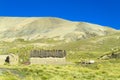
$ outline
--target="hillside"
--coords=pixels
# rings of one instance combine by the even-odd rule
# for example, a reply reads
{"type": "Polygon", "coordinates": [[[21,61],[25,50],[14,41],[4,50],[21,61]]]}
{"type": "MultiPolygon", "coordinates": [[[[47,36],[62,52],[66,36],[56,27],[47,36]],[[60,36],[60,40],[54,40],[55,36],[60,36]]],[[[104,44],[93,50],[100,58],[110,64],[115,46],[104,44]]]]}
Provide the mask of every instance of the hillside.
{"type": "Polygon", "coordinates": [[[19,56],[19,64],[17,65],[12,65],[8,64],[2,65],[0,67],[0,79],[5,80],[80,80],[78,79],[85,80],[120,80],[120,74],[119,76],[120,67],[119,69],[120,63],[120,31],[111,28],[98,25],[84,22],[74,22],[62,19],[49,17],[40,18],[32,17],[0,17],[0,54],[11,54],[11,53],[19,56]],[[32,50],[65,50],[66,52],[66,61],[70,64],[59,65],[61,64],[55,65],[52,64],[48,65],[28,65],[30,62],[30,54],[32,50]],[[95,63],[93,64],[86,64],[83,62],[87,62],[91,60],[95,61],[95,63]]]}
{"type": "Polygon", "coordinates": [[[51,38],[55,40],[64,40],[68,42],[70,41],[74,41],[82,39],[84,39],[97,36],[103,36],[116,32],[116,30],[111,28],[105,27],[99,25],[83,22],[74,22],[58,18],[46,17],[0,17],[0,29],[1,27],[0,34],[0,39],[3,40],[8,40],[8,41],[20,38],[27,40],[31,40],[42,39],[44,38],[45,39],[51,38]]]}
{"type": "MultiPolygon", "coordinates": [[[[71,42],[58,45],[57,45],[51,48],[56,49],[63,49],[67,50],[69,54],[68,55],[68,59],[73,60],[88,59],[96,59],[103,55],[107,55],[106,54],[108,55],[114,52],[113,50],[119,50],[120,48],[120,32],[113,34],[111,34],[106,36],[96,37],[90,38],[83,40],[75,41],[71,42]]],[[[116,52],[116,53],[120,53],[120,52],[116,52]]]]}
{"type": "Polygon", "coordinates": [[[0,34],[0,40],[1,38],[0,45],[0,54],[7,54],[11,53],[18,54],[21,59],[23,59],[23,62],[29,60],[29,55],[31,50],[36,49],[59,49],[66,50],[68,55],[67,54],[67,59],[69,60],[76,61],[80,60],[82,58],[88,58],[86,59],[92,58],[96,59],[101,56],[105,54],[115,48],[120,48],[120,31],[107,27],[102,26],[94,24],[83,22],[74,22],[57,18],[46,17],[42,18],[28,17],[30,18],[23,17],[17,18],[19,17],[0,17],[0,29],[1,27],[0,34]]]}

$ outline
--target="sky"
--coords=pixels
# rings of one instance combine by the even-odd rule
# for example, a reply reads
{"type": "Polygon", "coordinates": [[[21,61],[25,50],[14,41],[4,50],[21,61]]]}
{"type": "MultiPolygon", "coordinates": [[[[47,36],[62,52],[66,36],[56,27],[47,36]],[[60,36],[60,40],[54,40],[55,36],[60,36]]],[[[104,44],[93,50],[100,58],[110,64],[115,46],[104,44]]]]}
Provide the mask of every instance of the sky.
{"type": "Polygon", "coordinates": [[[120,0],[0,0],[0,16],[24,17],[56,17],[65,19],[73,21],[77,21],[88,22],[105,26],[108,26],[113,28],[118,29],[120,30],[120,0]]]}

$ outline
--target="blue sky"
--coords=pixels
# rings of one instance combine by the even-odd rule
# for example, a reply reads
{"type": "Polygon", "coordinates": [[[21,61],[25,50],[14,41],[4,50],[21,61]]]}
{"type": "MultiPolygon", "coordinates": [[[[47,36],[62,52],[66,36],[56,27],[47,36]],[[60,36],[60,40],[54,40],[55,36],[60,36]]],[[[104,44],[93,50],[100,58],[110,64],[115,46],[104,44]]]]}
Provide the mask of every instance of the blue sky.
{"type": "Polygon", "coordinates": [[[120,29],[120,0],[0,0],[0,16],[12,16],[29,17],[57,17],[66,19],[74,21],[83,21],[98,24],[105,26],[109,26],[118,29],[120,29]]]}

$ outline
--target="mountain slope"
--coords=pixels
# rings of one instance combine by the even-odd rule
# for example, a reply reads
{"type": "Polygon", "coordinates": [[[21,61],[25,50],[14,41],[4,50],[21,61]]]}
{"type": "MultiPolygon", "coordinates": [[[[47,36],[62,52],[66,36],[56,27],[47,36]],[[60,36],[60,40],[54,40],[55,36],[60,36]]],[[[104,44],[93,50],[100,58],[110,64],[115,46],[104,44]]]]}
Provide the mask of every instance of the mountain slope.
{"type": "Polygon", "coordinates": [[[116,30],[111,28],[105,27],[98,25],[89,23],[81,22],[74,22],[61,19],[57,18],[47,17],[42,18],[40,17],[9,17],[0,17],[0,29],[1,27],[0,34],[0,38],[4,40],[7,39],[12,39],[21,38],[29,40],[33,39],[50,38],[54,39],[55,40],[63,40],[70,41],[77,40],[85,38],[85,39],[91,37],[100,36],[104,36],[108,34],[110,34],[116,32],[116,30]]]}

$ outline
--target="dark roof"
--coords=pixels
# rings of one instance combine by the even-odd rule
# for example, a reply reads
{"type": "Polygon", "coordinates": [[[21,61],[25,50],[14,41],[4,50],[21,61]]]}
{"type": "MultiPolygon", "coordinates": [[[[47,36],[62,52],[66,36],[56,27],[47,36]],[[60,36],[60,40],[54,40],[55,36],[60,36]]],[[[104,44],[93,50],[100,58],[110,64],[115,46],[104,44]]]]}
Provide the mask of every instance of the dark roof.
{"type": "Polygon", "coordinates": [[[66,51],[64,50],[32,50],[30,54],[30,57],[40,57],[40,58],[53,57],[62,58],[66,56],[66,51]]]}

